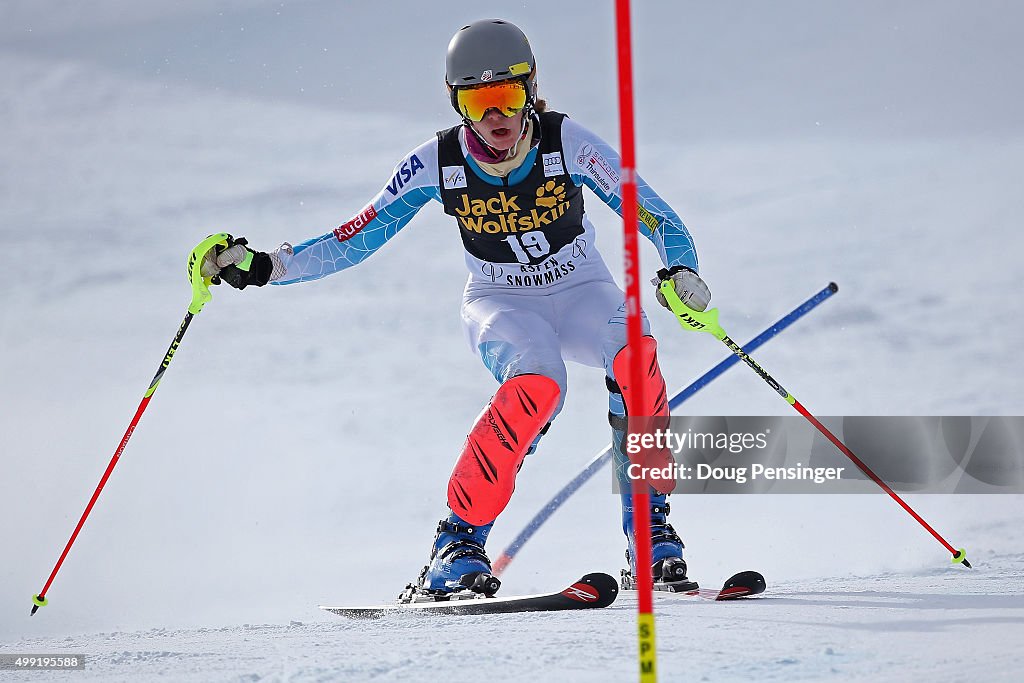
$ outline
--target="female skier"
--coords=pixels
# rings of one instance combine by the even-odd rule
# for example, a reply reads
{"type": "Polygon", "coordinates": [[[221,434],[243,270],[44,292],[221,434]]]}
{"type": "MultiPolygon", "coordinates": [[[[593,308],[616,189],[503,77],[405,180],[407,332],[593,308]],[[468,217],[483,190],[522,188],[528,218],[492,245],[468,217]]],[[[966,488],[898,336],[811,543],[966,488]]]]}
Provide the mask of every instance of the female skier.
{"type": "MultiPolygon", "coordinates": [[[[448,45],[445,73],[449,98],[463,122],[435,135],[404,157],[379,193],[357,215],[330,232],[292,247],[286,243],[271,253],[253,251],[242,237],[205,255],[203,272],[236,287],[291,284],[317,279],[363,262],[394,237],[430,199],[437,201],[456,222],[470,273],[460,309],[470,344],[500,385],[471,429],[451,475],[447,493],[448,514],[439,524],[427,565],[405,599],[446,599],[454,591],[466,589],[491,595],[499,588],[484,547],[493,523],[509,502],[518,470],[560,410],[566,390],[566,360],[605,369],[617,476],[621,486],[622,517],[631,575],[636,576],[631,497],[622,445],[626,415],[668,418],[666,389],[646,317],[641,355],[646,369],[641,403],[626,382],[626,334],[624,296],[596,249],[594,228],[584,210],[584,185],[621,215],[620,159],[615,150],[592,132],[537,99],[536,62],[526,35],[513,24],[500,20],[481,20],[460,28],[448,45]]],[[[658,279],[670,279],[682,301],[695,310],[705,310],[711,294],[699,275],[693,241],[677,214],[639,177],[637,229],[656,246],[664,265],[658,279]]],[[[697,587],[687,579],[682,542],[667,520],[666,494],[651,489],[653,579],[682,591],[697,587]]]]}

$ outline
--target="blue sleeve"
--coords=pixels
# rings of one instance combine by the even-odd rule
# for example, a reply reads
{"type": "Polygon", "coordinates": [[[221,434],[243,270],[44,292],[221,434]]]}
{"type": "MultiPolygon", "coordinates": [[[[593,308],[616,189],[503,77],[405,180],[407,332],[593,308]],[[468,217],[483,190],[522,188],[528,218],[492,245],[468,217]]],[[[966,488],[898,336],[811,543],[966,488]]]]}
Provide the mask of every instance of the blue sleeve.
{"type": "Polygon", "coordinates": [[[326,234],[305,241],[293,247],[283,246],[277,253],[286,269],[285,273],[270,284],[282,285],[315,280],[358,264],[370,257],[407,225],[419,210],[432,199],[441,201],[438,182],[437,161],[437,140],[433,138],[406,156],[395,169],[389,182],[359,214],[326,234]]]}
{"type": "MultiPolygon", "coordinates": [[[[612,209],[621,216],[622,202],[620,178],[621,172],[621,159],[616,150],[596,135],[567,117],[562,123],[562,145],[568,171],[577,186],[586,185],[612,209]]],[[[697,255],[692,237],[680,218],[670,206],[638,174],[637,179],[638,203],[638,230],[654,244],[665,266],[684,265],[698,271],[697,255]]]]}

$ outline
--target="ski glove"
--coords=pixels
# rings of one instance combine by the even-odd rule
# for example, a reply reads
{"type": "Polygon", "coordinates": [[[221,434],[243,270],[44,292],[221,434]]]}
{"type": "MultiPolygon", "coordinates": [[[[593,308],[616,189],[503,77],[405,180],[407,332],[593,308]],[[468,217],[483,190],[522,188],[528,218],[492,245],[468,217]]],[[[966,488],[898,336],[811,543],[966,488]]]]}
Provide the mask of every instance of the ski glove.
{"type": "Polygon", "coordinates": [[[218,284],[222,281],[237,289],[244,289],[247,285],[264,286],[269,282],[275,267],[271,256],[263,252],[257,252],[248,247],[246,238],[229,238],[227,247],[218,245],[205,254],[201,267],[201,272],[204,277],[213,277],[212,284],[218,284]]]}
{"type": "Polygon", "coordinates": [[[705,311],[711,301],[711,294],[707,285],[695,271],[687,266],[678,265],[668,269],[658,270],[657,277],[651,281],[657,287],[656,296],[659,303],[669,309],[668,303],[660,290],[660,284],[665,281],[671,280],[677,295],[686,306],[697,311],[705,311]]]}

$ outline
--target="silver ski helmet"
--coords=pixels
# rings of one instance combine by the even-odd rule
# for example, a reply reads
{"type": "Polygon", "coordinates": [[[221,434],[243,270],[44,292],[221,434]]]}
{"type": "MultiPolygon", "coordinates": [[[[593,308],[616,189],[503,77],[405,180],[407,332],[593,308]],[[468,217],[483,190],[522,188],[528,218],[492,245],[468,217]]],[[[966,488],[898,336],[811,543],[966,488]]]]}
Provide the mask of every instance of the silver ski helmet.
{"type": "Polygon", "coordinates": [[[522,80],[527,90],[527,109],[531,108],[536,98],[536,61],[527,37],[516,25],[501,19],[486,19],[473,22],[461,28],[453,37],[448,46],[446,58],[446,80],[452,105],[461,114],[455,98],[458,88],[514,79],[522,80]]]}

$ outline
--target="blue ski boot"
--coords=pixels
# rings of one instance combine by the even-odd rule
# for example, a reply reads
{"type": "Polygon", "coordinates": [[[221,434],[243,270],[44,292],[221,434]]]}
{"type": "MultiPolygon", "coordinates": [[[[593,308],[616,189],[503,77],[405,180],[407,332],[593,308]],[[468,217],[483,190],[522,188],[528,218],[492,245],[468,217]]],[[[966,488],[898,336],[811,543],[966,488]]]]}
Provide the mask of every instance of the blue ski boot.
{"type": "Polygon", "coordinates": [[[470,525],[452,512],[447,519],[439,522],[428,565],[422,570],[417,586],[411,586],[419,596],[429,596],[435,600],[451,598],[452,594],[459,591],[493,596],[500,586],[500,581],[491,574],[491,564],[483,546],[494,522],[479,526],[470,525]]]}
{"type": "MultiPolygon", "coordinates": [[[[697,590],[699,585],[687,578],[687,566],[682,557],[684,546],[680,538],[667,519],[670,509],[666,494],[650,494],[651,518],[652,571],[655,590],[682,592],[697,590]]],[[[632,494],[621,494],[623,530],[627,538],[626,558],[630,568],[622,570],[622,588],[628,590],[637,588],[635,578],[637,571],[634,559],[636,555],[634,533],[632,494]]]]}

